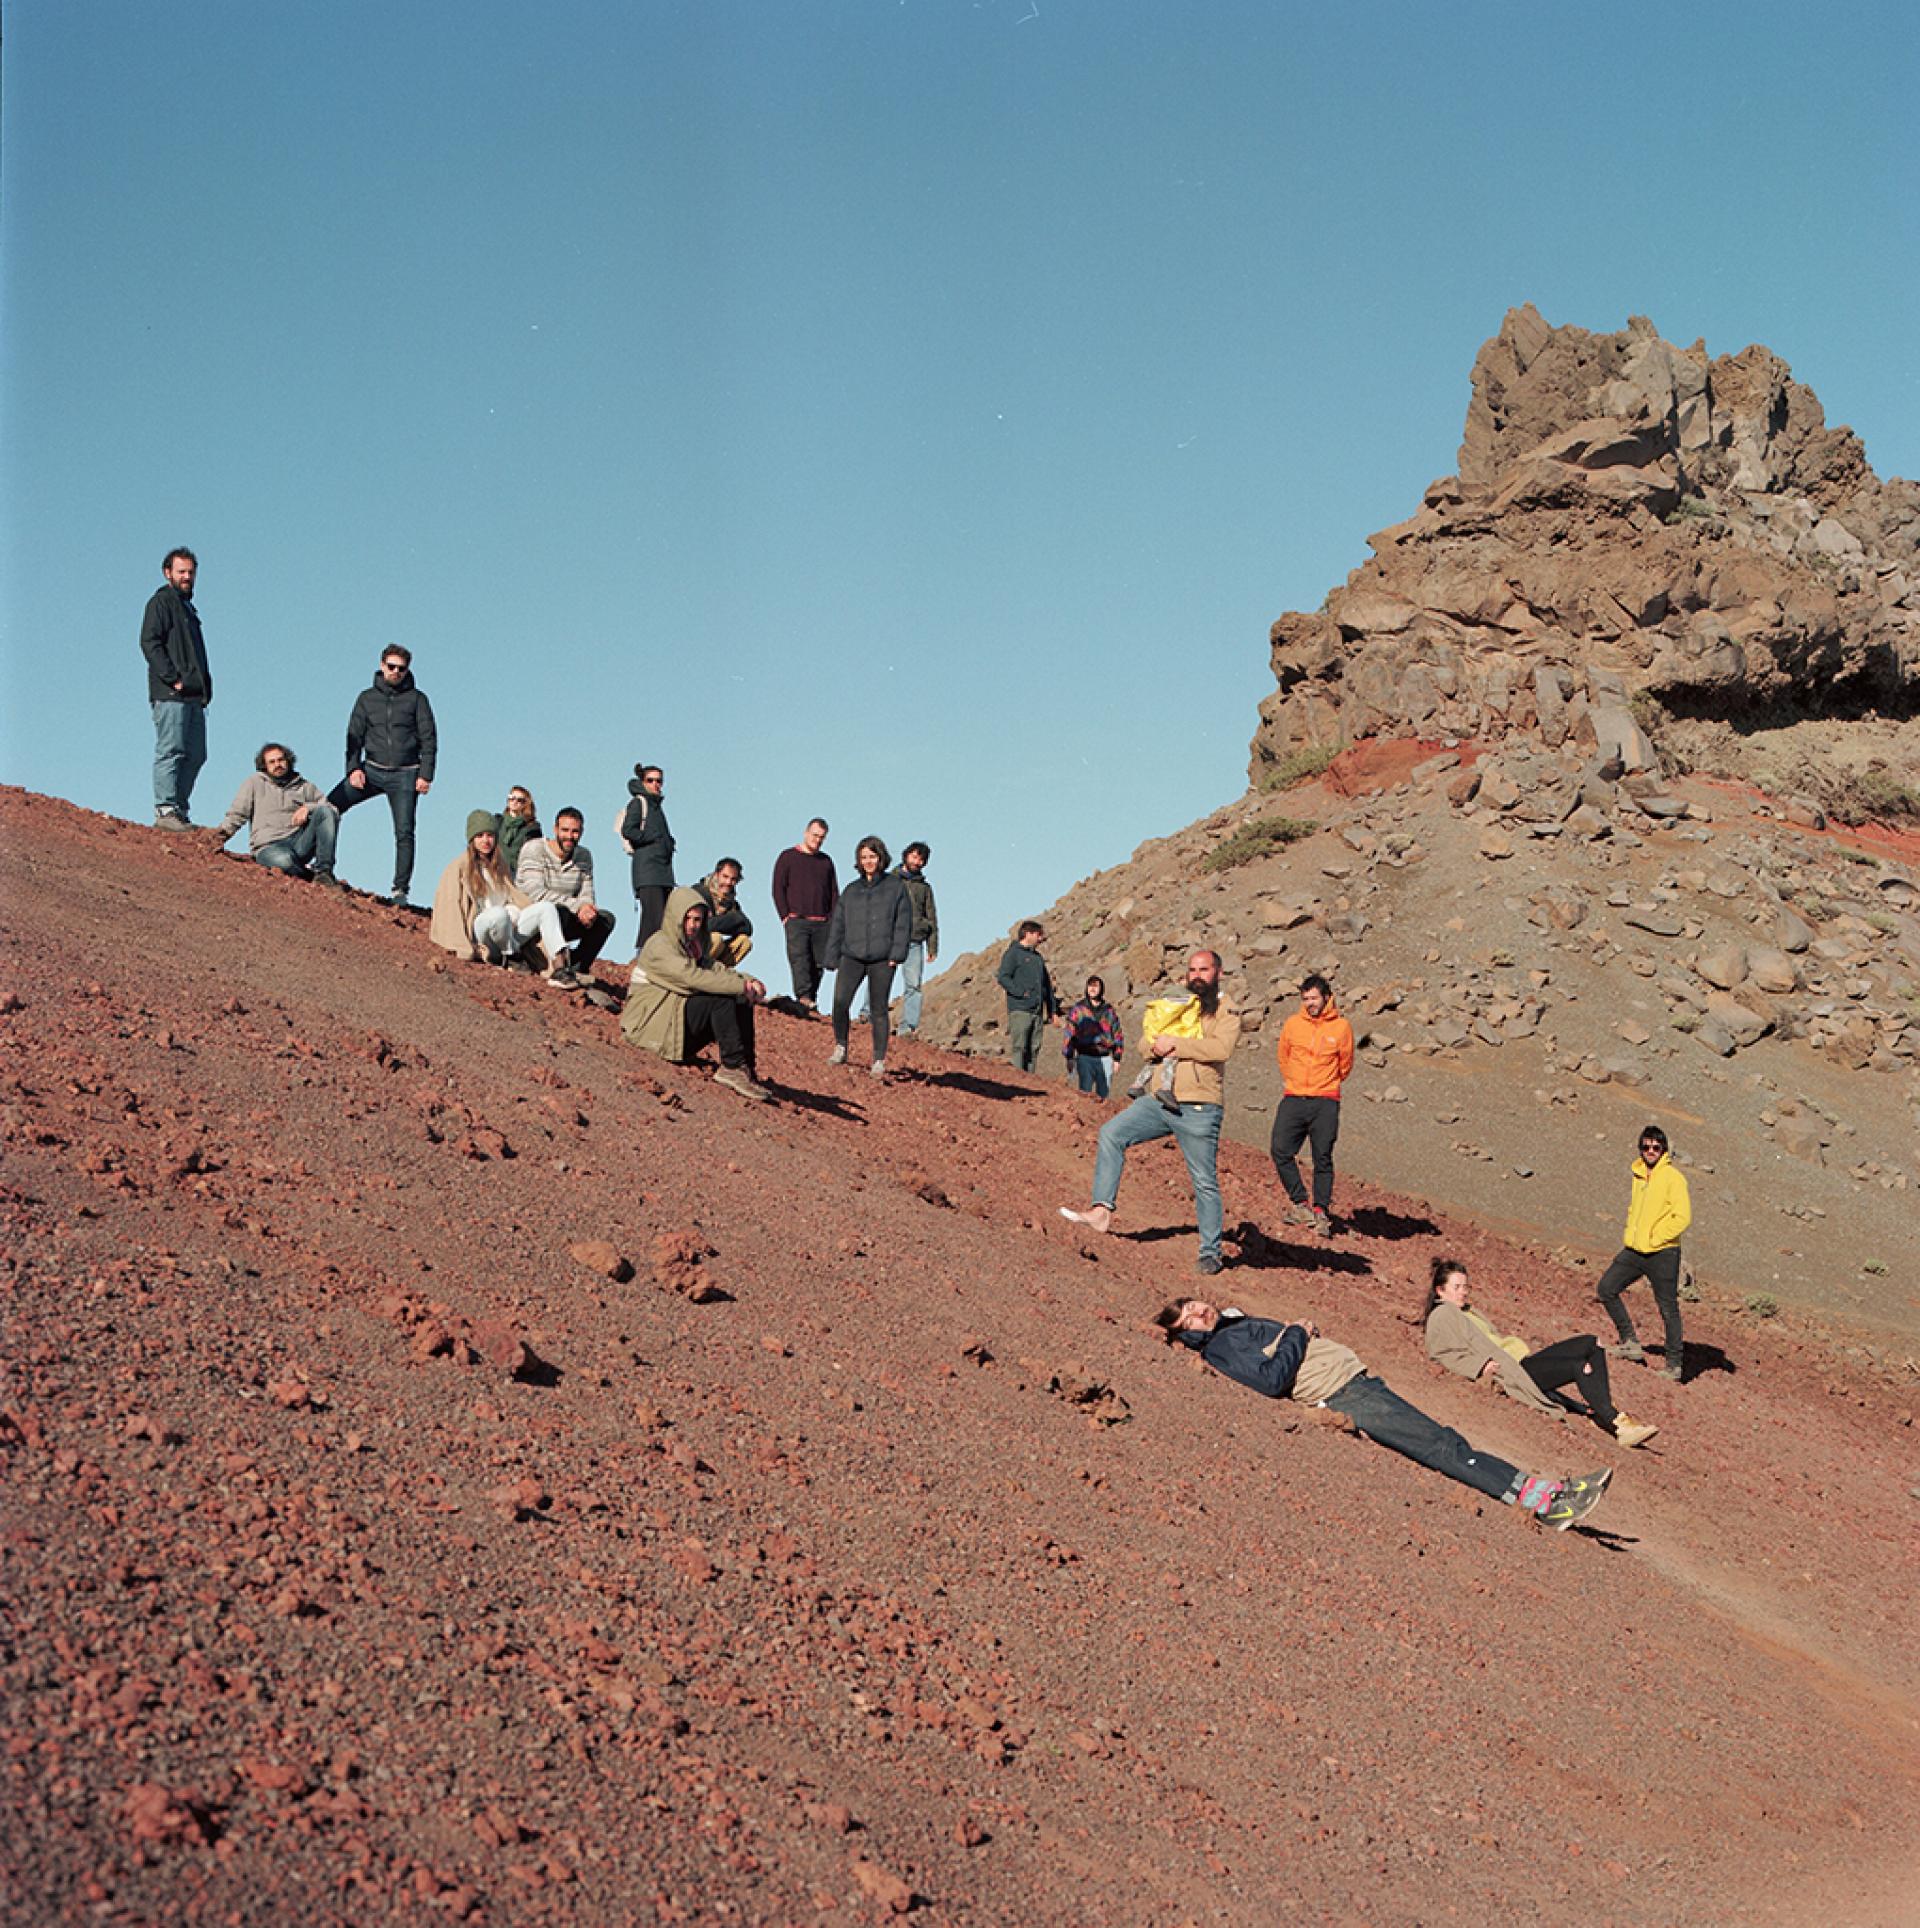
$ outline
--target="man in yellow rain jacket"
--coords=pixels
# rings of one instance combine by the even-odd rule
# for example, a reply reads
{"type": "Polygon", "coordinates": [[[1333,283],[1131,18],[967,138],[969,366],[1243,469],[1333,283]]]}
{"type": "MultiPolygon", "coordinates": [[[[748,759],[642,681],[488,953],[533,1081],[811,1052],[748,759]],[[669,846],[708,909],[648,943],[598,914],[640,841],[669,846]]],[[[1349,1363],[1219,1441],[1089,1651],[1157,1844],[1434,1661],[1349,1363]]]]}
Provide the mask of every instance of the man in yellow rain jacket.
{"type": "Polygon", "coordinates": [[[1636,1362],[1645,1360],[1631,1319],[1620,1301],[1625,1289],[1643,1277],[1650,1284],[1665,1325],[1665,1374],[1676,1382],[1684,1378],[1682,1321],[1679,1306],[1681,1266],[1680,1240],[1692,1221],[1687,1181],[1671,1160],[1666,1132],[1652,1124],[1641,1131],[1638,1158],[1632,1166],[1632,1193],[1622,1247],[1597,1286],[1597,1297],[1611,1315],[1620,1339],[1611,1349],[1616,1355],[1636,1362]]]}

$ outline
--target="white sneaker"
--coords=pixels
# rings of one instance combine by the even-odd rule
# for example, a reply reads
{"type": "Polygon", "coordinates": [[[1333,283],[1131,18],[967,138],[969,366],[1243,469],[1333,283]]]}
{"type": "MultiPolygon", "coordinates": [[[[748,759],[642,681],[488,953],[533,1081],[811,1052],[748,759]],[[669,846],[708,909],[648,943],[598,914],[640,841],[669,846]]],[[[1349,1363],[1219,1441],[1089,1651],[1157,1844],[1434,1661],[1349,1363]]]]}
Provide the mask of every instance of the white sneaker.
{"type": "Polygon", "coordinates": [[[846,1063],[848,1054],[846,1045],[836,1044],[833,1048],[827,1061],[831,1065],[842,1065],[846,1063]]]}
{"type": "Polygon", "coordinates": [[[876,1080],[885,1080],[887,1075],[886,1060],[882,1058],[877,1058],[871,1062],[870,1071],[871,1077],[876,1080]]]}

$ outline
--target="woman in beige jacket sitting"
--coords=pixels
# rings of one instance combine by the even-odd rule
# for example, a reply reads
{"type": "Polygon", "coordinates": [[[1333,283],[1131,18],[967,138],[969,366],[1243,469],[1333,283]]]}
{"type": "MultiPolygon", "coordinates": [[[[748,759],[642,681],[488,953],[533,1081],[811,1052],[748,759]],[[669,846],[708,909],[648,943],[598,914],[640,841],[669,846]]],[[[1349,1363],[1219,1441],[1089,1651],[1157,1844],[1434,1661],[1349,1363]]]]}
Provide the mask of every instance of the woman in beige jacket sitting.
{"type": "Polygon", "coordinates": [[[499,818],[486,811],[472,811],[467,820],[467,847],[444,871],[435,890],[429,934],[432,942],[462,959],[529,971],[536,969],[529,940],[538,937],[549,958],[562,946],[557,913],[552,905],[536,905],[517,887],[498,855],[499,818]]]}
{"type": "Polygon", "coordinates": [[[1552,1395],[1562,1387],[1576,1387],[1597,1423],[1612,1432],[1622,1446],[1640,1446],[1659,1430],[1618,1411],[1611,1401],[1605,1353],[1594,1335],[1577,1335],[1541,1349],[1520,1338],[1500,1335],[1469,1304],[1467,1268],[1453,1257],[1435,1258],[1423,1314],[1428,1355],[1455,1373],[1473,1380],[1491,1378],[1504,1392],[1525,1404],[1562,1418],[1568,1408],[1552,1395]]]}

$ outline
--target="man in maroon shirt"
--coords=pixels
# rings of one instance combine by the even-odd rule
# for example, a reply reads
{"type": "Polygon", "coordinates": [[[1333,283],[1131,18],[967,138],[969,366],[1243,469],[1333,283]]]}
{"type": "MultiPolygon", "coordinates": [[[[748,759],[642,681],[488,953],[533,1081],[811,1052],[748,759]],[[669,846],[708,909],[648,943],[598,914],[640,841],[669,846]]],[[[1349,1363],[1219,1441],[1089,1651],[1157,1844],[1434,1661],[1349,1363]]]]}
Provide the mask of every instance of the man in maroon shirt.
{"type": "Polygon", "coordinates": [[[822,849],[829,827],[825,819],[811,819],[799,844],[781,853],[774,866],[772,877],[773,902],[784,931],[795,1000],[811,1013],[825,968],[828,925],[839,896],[834,862],[822,849]]]}

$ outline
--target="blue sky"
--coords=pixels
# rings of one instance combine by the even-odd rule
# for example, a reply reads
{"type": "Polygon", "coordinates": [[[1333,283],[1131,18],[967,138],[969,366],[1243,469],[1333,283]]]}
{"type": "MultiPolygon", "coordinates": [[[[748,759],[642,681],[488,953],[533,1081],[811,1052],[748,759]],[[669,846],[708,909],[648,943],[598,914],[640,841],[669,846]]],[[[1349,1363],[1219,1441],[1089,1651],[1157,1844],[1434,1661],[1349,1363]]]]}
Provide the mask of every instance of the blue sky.
{"type": "MultiPolygon", "coordinates": [[[[987,941],[1083,876],[1239,793],[1275,615],[1318,600],[1454,461],[1474,351],[1515,302],[1599,330],[1646,312],[1672,340],[1774,347],[1887,473],[1920,474],[1913,25],[1910,8],[1636,7],[1153,5],[1126,0],[712,0],[706,5],[12,0],[0,108],[0,486],[0,778],[147,820],[152,736],[135,636],[165,548],[192,544],[218,687],[196,816],[217,816],[263,737],[287,738],[322,783],[338,775],[346,714],[386,642],[406,642],[442,722],[441,778],[422,808],[419,896],[459,845],[465,812],[526,781],[543,808],[583,804],[610,903],[632,917],[610,821],[639,757],[663,763],[684,876],[738,853],[759,915],[774,854],[823,813],[844,872],[859,833],[932,842],[947,956],[987,941]]],[[[346,825],[343,873],[383,887],[388,834],[377,806],[346,825]]]]}

